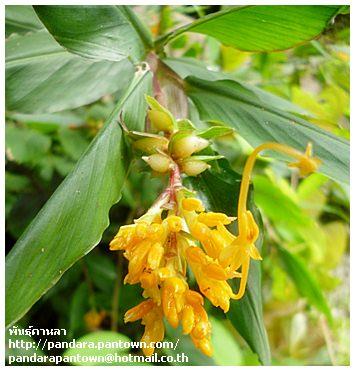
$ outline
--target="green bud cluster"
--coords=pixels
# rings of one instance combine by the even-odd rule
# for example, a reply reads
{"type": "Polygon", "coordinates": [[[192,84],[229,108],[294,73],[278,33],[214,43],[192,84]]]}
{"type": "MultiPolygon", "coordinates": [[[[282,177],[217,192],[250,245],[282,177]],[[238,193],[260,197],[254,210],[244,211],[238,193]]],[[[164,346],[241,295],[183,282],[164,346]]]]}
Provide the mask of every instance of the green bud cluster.
{"type": "Polygon", "coordinates": [[[182,120],[176,120],[170,112],[150,96],[145,96],[149,106],[147,114],[151,128],[154,133],[147,133],[129,132],[134,141],[133,147],[138,150],[146,154],[142,159],[150,166],[152,170],[158,173],[165,173],[177,165],[181,173],[191,176],[196,176],[210,168],[209,161],[216,160],[224,156],[214,156],[198,155],[198,153],[210,146],[210,139],[232,133],[231,129],[221,126],[215,127],[202,131],[198,131],[191,121],[186,119],[182,120]]]}

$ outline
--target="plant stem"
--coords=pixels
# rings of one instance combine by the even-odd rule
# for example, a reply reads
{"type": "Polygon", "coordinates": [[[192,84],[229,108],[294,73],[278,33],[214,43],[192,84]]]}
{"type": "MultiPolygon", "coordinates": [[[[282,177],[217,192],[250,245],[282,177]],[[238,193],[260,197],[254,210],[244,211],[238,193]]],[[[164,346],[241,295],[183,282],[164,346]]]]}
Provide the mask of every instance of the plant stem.
{"type": "Polygon", "coordinates": [[[170,198],[171,203],[172,202],[176,202],[176,189],[181,188],[182,186],[181,176],[179,168],[177,164],[175,163],[174,162],[170,172],[169,186],[170,198]]]}
{"type": "Polygon", "coordinates": [[[336,361],[335,357],[333,344],[330,330],[329,329],[326,319],[324,315],[321,315],[320,318],[320,322],[327,349],[332,365],[334,366],[336,365],[336,361]]]}

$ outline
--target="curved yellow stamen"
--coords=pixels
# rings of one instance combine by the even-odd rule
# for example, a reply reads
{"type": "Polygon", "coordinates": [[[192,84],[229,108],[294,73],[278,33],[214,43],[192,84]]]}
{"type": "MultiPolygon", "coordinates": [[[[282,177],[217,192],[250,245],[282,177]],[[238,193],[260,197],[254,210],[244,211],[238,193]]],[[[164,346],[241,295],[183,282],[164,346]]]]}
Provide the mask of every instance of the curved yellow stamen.
{"type": "MultiPolygon", "coordinates": [[[[255,148],[247,160],[243,172],[238,203],[238,226],[239,232],[237,238],[238,243],[248,246],[248,253],[240,264],[241,268],[241,275],[239,291],[231,297],[236,300],[242,298],[245,292],[250,264],[250,258],[259,260],[262,258],[254,244],[258,236],[259,232],[258,227],[250,211],[247,210],[247,200],[252,171],[259,153],[264,150],[274,150],[285,154],[296,159],[299,162],[289,164],[289,166],[299,167],[301,175],[305,175],[316,170],[320,162],[319,159],[312,157],[312,144],[308,143],[305,154],[291,147],[279,143],[267,142],[255,148]]],[[[237,269],[237,266],[233,266],[233,269],[237,269]]]]}
{"type": "Polygon", "coordinates": [[[272,150],[280,152],[290,156],[296,159],[296,160],[303,161],[308,158],[310,162],[311,161],[317,161],[314,163],[318,164],[319,160],[311,157],[312,155],[312,148],[311,143],[308,144],[305,153],[303,153],[289,146],[278,143],[270,142],[266,142],[259,146],[254,149],[254,150],[248,158],[243,171],[242,179],[239,197],[238,206],[238,219],[246,211],[246,207],[249,185],[253,168],[258,155],[258,154],[264,150],[272,150]]]}

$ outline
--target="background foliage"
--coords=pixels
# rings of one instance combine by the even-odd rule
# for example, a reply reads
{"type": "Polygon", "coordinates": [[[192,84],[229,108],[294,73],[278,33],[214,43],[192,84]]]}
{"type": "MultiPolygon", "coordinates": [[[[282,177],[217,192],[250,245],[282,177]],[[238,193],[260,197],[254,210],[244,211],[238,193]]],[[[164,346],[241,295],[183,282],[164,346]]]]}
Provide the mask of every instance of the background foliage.
{"type": "Polygon", "coordinates": [[[349,364],[349,253],[348,249],[349,229],[348,147],[349,131],[349,16],[346,9],[338,7],[261,7],[224,8],[217,6],[158,6],[129,8],[124,6],[69,10],[65,7],[6,6],[6,231],[7,263],[7,322],[23,326],[68,328],[68,338],[110,339],[114,336],[138,340],[142,331],[140,324],[122,325],[123,313],[141,300],[139,288],[121,285],[126,269],[122,256],[108,251],[108,243],[120,225],[129,223],[148,208],[167,180],[154,177],[131,151],[117,121],[119,111],[130,129],[143,130],[146,107],[143,95],[152,91],[152,74],[144,63],[135,69],[134,64],[144,59],[157,38],[156,49],[164,63],[157,70],[163,92],[169,96],[172,111],[184,118],[188,108],[193,122],[200,128],[208,128],[207,121],[234,127],[236,132],[218,139],[214,149],[225,155],[231,166],[221,160],[212,171],[190,181],[213,210],[236,204],[240,174],[250,148],[268,140],[275,140],[302,148],[311,139],[317,154],[324,161],[320,172],[302,181],[282,163],[269,157],[259,162],[254,179],[254,199],[261,212],[265,230],[260,246],[264,259],[251,276],[247,298],[233,305],[228,317],[211,307],[215,355],[211,360],[196,352],[188,339],[169,328],[167,338],[180,338],[180,350],[190,355],[190,364],[246,365],[272,362],[276,365],[321,364],[349,364]],[[97,324],[92,322],[88,313],[99,313],[97,324]],[[338,11],[334,22],[327,24],[338,11]],[[230,195],[226,201],[219,195],[230,195]],[[88,32],[82,33],[78,23],[88,32]],[[292,29],[285,34],[284,27],[292,29]],[[285,51],[273,51],[293,47],[285,51]]]}

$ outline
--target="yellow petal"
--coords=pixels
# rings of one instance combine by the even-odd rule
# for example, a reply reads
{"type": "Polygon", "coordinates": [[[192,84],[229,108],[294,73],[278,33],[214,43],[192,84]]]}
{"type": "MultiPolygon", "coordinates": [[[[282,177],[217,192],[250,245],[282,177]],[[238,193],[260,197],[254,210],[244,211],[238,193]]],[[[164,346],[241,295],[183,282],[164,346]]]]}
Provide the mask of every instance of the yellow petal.
{"type": "Polygon", "coordinates": [[[190,227],[190,231],[193,237],[194,237],[200,241],[203,241],[209,238],[210,236],[210,229],[204,224],[200,222],[196,222],[190,227]]]}
{"type": "Polygon", "coordinates": [[[227,243],[228,244],[230,244],[235,240],[236,236],[235,236],[230,232],[227,229],[222,223],[218,223],[217,226],[217,230],[223,238],[227,243]]]}
{"type": "Polygon", "coordinates": [[[203,306],[204,300],[202,296],[202,295],[197,292],[192,290],[188,290],[185,294],[185,297],[188,303],[195,307],[198,306],[203,306]]]}
{"type": "Polygon", "coordinates": [[[228,279],[228,277],[224,269],[217,263],[210,263],[206,265],[205,265],[203,269],[206,274],[207,275],[212,278],[218,280],[224,280],[228,279]]]}
{"type": "Polygon", "coordinates": [[[151,247],[147,257],[147,267],[153,270],[157,269],[160,265],[164,253],[164,249],[163,246],[159,243],[155,243],[151,247]]]}
{"type": "Polygon", "coordinates": [[[202,212],[204,211],[204,207],[202,203],[199,199],[193,198],[186,198],[182,200],[182,208],[188,211],[193,211],[202,212]]]}
{"type": "Polygon", "coordinates": [[[173,328],[177,328],[179,320],[178,319],[178,314],[176,309],[174,297],[172,292],[166,287],[164,287],[162,291],[162,301],[163,311],[165,316],[169,323],[173,328]]]}
{"type": "Polygon", "coordinates": [[[146,272],[145,272],[140,276],[140,280],[142,288],[147,289],[157,286],[158,282],[158,280],[155,274],[146,272]]]}
{"type": "Polygon", "coordinates": [[[149,300],[144,301],[141,303],[130,309],[125,313],[124,317],[124,321],[125,323],[129,322],[133,322],[138,320],[145,316],[154,306],[154,305],[153,301],[149,299],[149,300]]]}
{"type": "Polygon", "coordinates": [[[257,260],[262,260],[262,258],[259,251],[254,244],[251,244],[249,247],[249,253],[252,259],[257,260]]]}
{"type": "Polygon", "coordinates": [[[177,216],[173,215],[168,217],[163,221],[165,222],[169,225],[168,226],[170,232],[176,232],[174,233],[181,231],[182,227],[182,218],[181,218],[177,216]]]}
{"type": "Polygon", "coordinates": [[[192,330],[195,322],[195,318],[193,308],[191,305],[186,305],[183,310],[182,313],[182,322],[183,334],[189,334],[192,330]]]}
{"type": "Polygon", "coordinates": [[[210,335],[211,330],[211,326],[209,322],[207,321],[199,321],[195,327],[193,328],[192,333],[193,337],[200,339],[207,337],[209,335],[210,335]]]}
{"type": "Polygon", "coordinates": [[[210,357],[214,356],[213,355],[213,349],[211,343],[209,339],[203,338],[205,339],[201,339],[198,344],[199,349],[206,355],[210,357]]]}
{"type": "Polygon", "coordinates": [[[226,215],[222,213],[210,212],[206,212],[208,213],[202,213],[198,215],[198,221],[202,223],[203,223],[209,227],[214,227],[218,225],[218,223],[221,223],[225,225],[230,223],[237,218],[233,217],[229,217],[226,215]]]}

